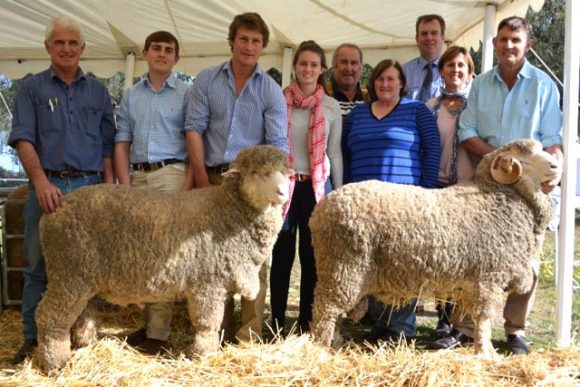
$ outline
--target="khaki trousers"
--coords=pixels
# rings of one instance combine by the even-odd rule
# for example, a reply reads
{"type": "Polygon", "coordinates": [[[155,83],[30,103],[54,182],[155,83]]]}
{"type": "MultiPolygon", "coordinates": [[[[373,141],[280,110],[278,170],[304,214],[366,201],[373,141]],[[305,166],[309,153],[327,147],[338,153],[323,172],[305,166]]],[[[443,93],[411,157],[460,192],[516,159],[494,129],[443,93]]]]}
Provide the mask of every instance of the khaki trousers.
{"type": "MultiPolygon", "coordinates": [[[[522,294],[510,293],[507,297],[503,312],[504,321],[504,328],[506,336],[512,334],[525,336],[525,330],[527,326],[527,319],[534,303],[538,279],[539,267],[539,259],[535,259],[532,265],[533,275],[533,282],[532,287],[529,292],[522,294]]],[[[454,328],[470,337],[474,338],[474,322],[471,316],[465,315],[461,307],[456,304],[450,320],[454,328]],[[460,318],[464,315],[463,319],[460,318]]],[[[544,234],[537,236],[536,241],[538,248],[538,258],[543,242],[544,234]]]]}
{"type": "MultiPolygon", "coordinates": [[[[133,171],[131,178],[131,182],[133,187],[145,189],[150,189],[162,192],[176,192],[181,190],[185,177],[185,163],[177,163],[162,168],[156,171],[149,172],[133,171]]],[[[173,302],[163,303],[147,304],[142,313],[148,338],[167,341],[170,333],[170,326],[173,309],[173,302]]]]}
{"type": "MultiPolygon", "coordinates": [[[[234,301],[233,297],[226,301],[224,311],[224,318],[222,324],[222,328],[224,331],[224,339],[233,342],[235,338],[240,341],[250,341],[262,338],[263,320],[267,286],[268,286],[267,279],[267,264],[263,263],[259,273],[260,287],[258,294],[255,300],[251,300],[241,297],[241,328],[234,334],[235,327],[234,310],[234,301]]],[[[212,185],[220,185],[223,181],[223,177],[219,174],[208,170],[208,176],[209,180],[212,185]]]]}

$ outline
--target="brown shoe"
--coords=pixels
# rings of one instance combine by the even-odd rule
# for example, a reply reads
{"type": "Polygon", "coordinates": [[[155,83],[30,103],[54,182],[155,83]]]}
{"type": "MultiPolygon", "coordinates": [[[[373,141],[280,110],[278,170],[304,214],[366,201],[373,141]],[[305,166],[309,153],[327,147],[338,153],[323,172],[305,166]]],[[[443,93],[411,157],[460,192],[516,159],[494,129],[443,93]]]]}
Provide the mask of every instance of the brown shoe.
{"type": "Polygon", "coordinates": [[[37,339],[25,339],[23,344],[19,351],[15,354],[11,361],[12,365],[16,365],[22,363],[27,357],[31,355],[34,350],[38,345],[37,339]]]}
{"type": "Polygon", "coordinates": [[[129,334],[126,338],[126,343],[132,347],[136,347],[140,345],[147,340],[146,330],[145,328],[141,328],[129,334]]]}
{"type": "Polygon", "coordinates": [[[158,355],[164,352],[168,352],[168,342],[166,341],[148,338],[137,347],[139,351],[145,354],[150,355],[158,355]]]}

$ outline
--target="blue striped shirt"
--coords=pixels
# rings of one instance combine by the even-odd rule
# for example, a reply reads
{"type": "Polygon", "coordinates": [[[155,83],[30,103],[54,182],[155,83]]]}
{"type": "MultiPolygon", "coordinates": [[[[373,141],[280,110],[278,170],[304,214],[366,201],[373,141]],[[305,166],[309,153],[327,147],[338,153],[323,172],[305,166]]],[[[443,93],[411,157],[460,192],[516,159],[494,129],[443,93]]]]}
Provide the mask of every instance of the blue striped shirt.
{"type": "MultiPolygon", "coordinates": [[[[423,82],[426,76],[426,71],[425,66],[429,63],[421,57],[417,57],[407,62],[402,65],[405,77],[406,77],[406,83],[407,97],[411,99],[418,100],[420,99],[421,91],[423,82]]],[[[429,99],[441,95],[444,85],[443,81],[437,68],[439,62],[439,58],[432,63],[436,66],[432,69],[433,77],[433,81],[431,84],[431,89],[430,96],[425,102],[429,99]]]]}
{"type": "Polygon", "coordinates": [[[343,130],[343,146],[344,182],[347,183],[375,179],[388,182],[415,185],[430,188],[436,187],[440,160],[440,141],[438,127],[432,114],[424,103],[403,98],[395,108],[386,116],[378,120],[372,113],[370,104],[356,106],[347,117],[343,130]]]}
{"type": "Polygon", "coordinates": [[[520,139],[533,139],[541,142],[544,148],[557,144],[562,144],[562,116],[559,106],[559,93],[555,84],[545,73],[533,66],[526,60],[518,75],[515,84],[510,91],[499,74],[497,66],[491,70],[474,79],[468,99],[466,110],[461,114],[460,121],[459,140],[464,141],[470,138],[478,136],[492,147],[497,148],[513,140],[520,139]]]}
{"type": "Polygon", "coordinates": [[[257,65],[255,70],[238,97],[230,60],[220,65],[202,70],[188,93],[188,100],[185,126],[186,130],[194,130],[203,135],[206,167],[232,162],[242,149],[261,144],[270,144],[288,152],[286,103],[279,85],[257,65]]]}
{"type": "Polygon", "coordinates": [[[130,158],[131,163],[156,162],[167,159],[174,159],[185,160],[187,156],[184,127],[188,85],[176,78],[172,73],[165,81],[160,91],[156,91],[145,77],[125,92],[117,116],[117,131],[114,142],[132,142],[130,158]]]}

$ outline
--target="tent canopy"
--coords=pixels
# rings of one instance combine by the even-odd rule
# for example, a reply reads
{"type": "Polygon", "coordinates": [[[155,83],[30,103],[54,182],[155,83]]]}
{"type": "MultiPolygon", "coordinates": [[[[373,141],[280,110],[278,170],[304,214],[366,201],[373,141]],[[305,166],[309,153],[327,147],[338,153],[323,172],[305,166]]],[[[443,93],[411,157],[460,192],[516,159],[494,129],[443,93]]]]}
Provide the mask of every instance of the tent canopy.
{"type": "Polygon", "coordinates": [[[464,46],[477,48],[481,39],[486,4],[494,4],[497,8],[497,20],[510,15],[524,16],[529,6],[538,11],[544,0],[508,0],[486,1],[460,0],[407,0],[403,2],[392,0],[226,0],[222,1],[186,0],[7,0],[0,2],[0,72],[12,78],[19,78],[28,73],[40,71],[48,66],[48,57],[43,46],[45,26],[50,19],[61,14],[70,15],[80,20],[85,29],[87,47],[83,56],[83,68],[102,76],[109,76],[118,71],[124,71],[126,55],[131,52],[137,53],[137,71],[141,70],[140,55],[146,36],[154,31],[162,29],[175,34],[181,45],[181,60],[176,69],[195,75],[202,68],[219,62],[231,55],[227,40],[228,26],[236,14],[252,11],[260,14],[269,26],[272,37],[262,60],[268,62],[264,67],[281,67],[284,47],[296,48],[303,40],[314,39],[329,53],[342,42],[350,42],[360,45],[365,50],[365,61],[372,65],[386,57],[404,60],[416,55],[415,42],[415,20],[421,14],[434,13],[442,15],[447,23],[446,40],[464,46]]]}

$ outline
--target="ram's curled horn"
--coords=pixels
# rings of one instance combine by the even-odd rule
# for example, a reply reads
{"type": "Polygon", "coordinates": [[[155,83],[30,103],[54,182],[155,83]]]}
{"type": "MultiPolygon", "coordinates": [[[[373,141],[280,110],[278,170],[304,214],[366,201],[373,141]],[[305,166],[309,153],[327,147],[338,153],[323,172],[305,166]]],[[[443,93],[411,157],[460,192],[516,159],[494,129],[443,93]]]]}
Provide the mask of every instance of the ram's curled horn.
{"type": "Polygon", "coordinates": [[[515,183],[519,178],[522,174],[522,167],[520,161],[510,155],[500,154],[494,158],[491,164],[490,173],[493,179],[498,183],[507,185],[515,183]]]}

